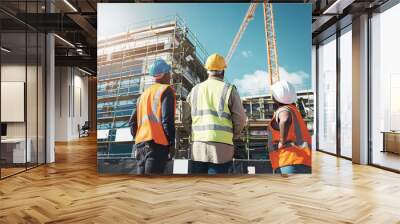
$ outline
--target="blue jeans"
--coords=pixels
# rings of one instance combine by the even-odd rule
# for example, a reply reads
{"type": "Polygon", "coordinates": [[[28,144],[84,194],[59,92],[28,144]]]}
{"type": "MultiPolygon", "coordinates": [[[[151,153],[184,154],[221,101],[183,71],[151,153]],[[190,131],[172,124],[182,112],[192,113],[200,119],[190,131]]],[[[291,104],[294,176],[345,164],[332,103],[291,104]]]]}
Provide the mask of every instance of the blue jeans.
{"type": "Polygon", "coordinates": [[[191,161],[191,174],[226,174],[229,172],[229,168],[232,167],[232,161],[226,163],[220,164],[218,164],[207,162],[191,161]]]}
{"type": "Polygon", "coordinates": [[[280,173],[287,174],[311,174],[311,167],[303,165],[288,165],[290,166],[286,166],[278,168],[275,171],[275,173],[280,174],[280,173]]]}

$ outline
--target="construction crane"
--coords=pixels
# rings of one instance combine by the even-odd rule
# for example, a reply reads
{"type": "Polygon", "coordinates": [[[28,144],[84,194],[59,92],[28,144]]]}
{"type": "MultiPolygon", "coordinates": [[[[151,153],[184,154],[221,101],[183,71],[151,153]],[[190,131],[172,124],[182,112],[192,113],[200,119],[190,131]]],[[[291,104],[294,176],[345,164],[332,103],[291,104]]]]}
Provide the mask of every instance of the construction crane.
{"type": "MultiPolygon", "coordinates": [[[[276,38],[274,22],[274,17],[273,12],[272,3],[268,3],[264,0],[263,4],[264,18],[264,27],[266,43],[267,55],[267,60],[268,70],[270,77],[270,81],[269,79],[271,85],[276,82],[280,80],[279,72],[278,59],[276,42],[276,38]]],[[[249,23],[254,17],[255,13],[258,3],[255,2],[251,3],[237,34],[236,34],[231,46],[226,57],[226,62],[228,64],[234,53],[243,34],[247,27],[249,23]]]]}
{"type": "Polygon", "coordinates": [[[226,63],[228,64],[236,49],[241,38],[249,23],[254,17],[255,11],[257,7],[258,3],[251,3],[248,10],[240,27],[233,41],[228,53],[226,57],[226,63]]]}

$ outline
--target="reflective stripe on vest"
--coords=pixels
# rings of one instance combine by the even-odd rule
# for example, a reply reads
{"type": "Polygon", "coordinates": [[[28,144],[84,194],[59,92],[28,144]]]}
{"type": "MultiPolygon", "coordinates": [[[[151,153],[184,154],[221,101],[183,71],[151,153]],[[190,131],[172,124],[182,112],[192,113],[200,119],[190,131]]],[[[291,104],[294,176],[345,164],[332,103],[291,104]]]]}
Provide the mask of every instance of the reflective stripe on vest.
{"type": "Polygon", "coordinates": [[[228,105],[229,97],[232,90],[232,86],[221,81],[213,79],[209,79],[195,86],[192,91],[191,102],[192,130],[192,141],[219,142],[233,145],[233,129],[230,111],[228,105]]]}
{"type": "Polygon", "coordinates": [[[223,126],[219,125],[212,124],[208,125],[201,125],[193,126],[193,131],[202,131],[217,130],[221,131],[232,132],[232,128],[230,127],[223,126]]]}
{"type": "MultiPolygon", "coordinates": [[[[137,133],[135,137],[135,142],[138,143],[152,140],[156,143],[162,145],[169,145],[169,143],[166,136],[162,125],[161,102],[162,95],[169,86],[170,85],[158,84],[154,84],[144,91],[137,101],[137,114],[138,126],[137,133]]],[[[174,98],[174,109],[176,106],[176,101],[174,98]]]]}
{"type": "Polygon", "coordinates": [[[287,138],[287,141],[284,147],[278,150],[278,145],[280,138],[280,131],[272,128],[272,121],[274,121],[276,115],[275,114],[269,126],[270,132],[272,135],[272,141],[269,145],[270,156],[271,164],[273,169],[290,165],[297,165],[301,164],[304,165],[311,166],[311,148],[310,150],[311,139],[307,127],[298,110],[294,105],[287,106],[287,108],[291,114],[292,120],[291,124],[287,138]]]}
{"type": "Polygon", "coordinates": [[[230,114],[225,112],[221,112],[220,114],[216,111],[211,110],[207,109],[203,109],[205,110],[197,110],[192,112],[191,115],[194,116],[199,116],[212,115],[217,117],[221,117],[231,120],[231,116],[230,114]]]}
{"type": "Polygon", "coordinates": [[[149,120],[153,122],[161,123],[161,118],[159,118],[156,116],[159,103],[161,97],[161,93],[162,93],[167,89],[161,88],[159,88],[156,93],[153,100],[152,101],[152,109],[147,115],[143,115],[142,117],[138,122],[139,125],[147,120],[149,120]]]}

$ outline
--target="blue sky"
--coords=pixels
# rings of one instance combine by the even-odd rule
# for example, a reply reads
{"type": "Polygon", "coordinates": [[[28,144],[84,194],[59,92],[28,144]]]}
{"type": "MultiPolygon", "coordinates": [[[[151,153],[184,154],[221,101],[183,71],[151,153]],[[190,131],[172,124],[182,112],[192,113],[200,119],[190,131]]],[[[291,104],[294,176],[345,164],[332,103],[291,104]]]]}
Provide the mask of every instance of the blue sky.
{"type": "MultiPolygon", "coordinates": [[[[178,14],[187,24],[189,28],[197,37],[210,54],[216,52],[225,56],[240,25],[249,6],[249,3],[197,3],[151,4],[114,3],[110,4],[99,4],[98,11],[98,38],[126,31],[129,26],[140,21],[178,14]]],[[[281,79],[286,79],[292,82],[298,90],[311,88],[311,4],[295,4],[274,4],[274,13],[280,71],[281,79]]],[[[263,9],[260,3],[255,14],[255,18],[250,22],[226,71],[225,76],[227,81],[237,86],[241,96],[257,95],[268,93],[267,62],[263,16],[263,9]]]]}

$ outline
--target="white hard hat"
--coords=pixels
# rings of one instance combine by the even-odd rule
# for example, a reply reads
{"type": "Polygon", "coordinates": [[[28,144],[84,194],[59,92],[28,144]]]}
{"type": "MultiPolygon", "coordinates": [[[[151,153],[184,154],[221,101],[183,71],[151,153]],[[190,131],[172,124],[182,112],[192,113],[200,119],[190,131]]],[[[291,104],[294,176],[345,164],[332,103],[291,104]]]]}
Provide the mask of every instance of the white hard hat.
{"type": "Polygon", "coordinates": [[[296,102],[297,98],[297,96],[295,88],[292,84],[285,80],[281,80],[272,85],[271,88],[272,95],[279,103],[286,104],[291,104],[296,102]]]}

